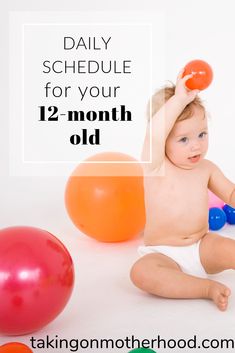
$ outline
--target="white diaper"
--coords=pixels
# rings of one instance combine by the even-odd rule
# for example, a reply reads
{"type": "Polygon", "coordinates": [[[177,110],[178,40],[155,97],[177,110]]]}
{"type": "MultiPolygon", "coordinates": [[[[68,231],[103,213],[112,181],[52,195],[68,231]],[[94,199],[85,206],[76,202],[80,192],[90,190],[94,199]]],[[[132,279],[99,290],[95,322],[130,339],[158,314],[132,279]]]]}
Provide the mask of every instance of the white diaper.
{"type": "Polygon", "coordinates": [[[188,246],[139,246],[138,253],[142,256],[152,253],[159,253],[168,256],[178,264],[183,272],[187,274],[203,278],[207,278],[207,274],[201,263],[200,258],[199,252],[200,240],[198,242],[188,246]]]}

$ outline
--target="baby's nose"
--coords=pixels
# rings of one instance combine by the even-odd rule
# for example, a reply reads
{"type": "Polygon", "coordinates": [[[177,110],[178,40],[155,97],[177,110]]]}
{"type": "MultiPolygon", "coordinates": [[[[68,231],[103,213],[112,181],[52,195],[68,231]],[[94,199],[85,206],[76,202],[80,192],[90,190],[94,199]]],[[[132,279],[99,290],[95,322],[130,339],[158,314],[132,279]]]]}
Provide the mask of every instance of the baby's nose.
{"type": "Polygon", "coordinates": [[[191,149],[192,151],[196,151],[200,149],[200,143],[197,141],[193,141],[191,145],[191,149]]]}

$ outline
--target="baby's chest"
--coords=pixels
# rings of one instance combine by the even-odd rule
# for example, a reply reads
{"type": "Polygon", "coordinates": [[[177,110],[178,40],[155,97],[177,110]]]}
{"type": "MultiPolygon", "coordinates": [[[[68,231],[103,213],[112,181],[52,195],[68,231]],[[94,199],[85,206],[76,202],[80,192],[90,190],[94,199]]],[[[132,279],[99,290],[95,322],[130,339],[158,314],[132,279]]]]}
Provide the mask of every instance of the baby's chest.
{"type": "Polygon", "coordinates": [[[197,207],[204,204],[208,202],[208,179],[206,175],[202,173],[195,174],[189,173],[178,173],[172,174],[173,173],[160,177],[149,179],[148,184],[145,188],[147,192],[146,193],[146,197],[150,200],[157,202],[158,205],[169,204],[169,202],[173,205],[179,209],[181,205],[184,207],[187,205],[191,205],[191,207],[197,207]]]}
{"type": "Polygon", "coordinates": [[[160,197],[166,198],[170,197],[176,201],[181,201],[179,200],[185,201],[190,200],[192,203],[193,199],[196,202],[202,199],[202,198],[207,192],[207,185],[206,181],[202,179],[190,180],[185,178],[172,180],[168,180],[167,178],[156,186],[156,193],[160,197]]]}

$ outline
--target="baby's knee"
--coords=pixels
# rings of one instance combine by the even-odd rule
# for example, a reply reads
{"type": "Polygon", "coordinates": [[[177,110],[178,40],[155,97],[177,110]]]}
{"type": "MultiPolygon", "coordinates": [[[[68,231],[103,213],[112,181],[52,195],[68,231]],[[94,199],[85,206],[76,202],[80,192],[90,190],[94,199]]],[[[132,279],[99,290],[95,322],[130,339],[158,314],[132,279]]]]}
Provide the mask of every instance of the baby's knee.
{"type": "Polygon", "coordinates": [[[143,290],[146,290],[146,287],[148,287],[149,277],[148,272],[149,272],[145,263],[142,259],[139,259],[132,267],[130,273],[130,278],[133,284],[137,287],[143,290]]]}

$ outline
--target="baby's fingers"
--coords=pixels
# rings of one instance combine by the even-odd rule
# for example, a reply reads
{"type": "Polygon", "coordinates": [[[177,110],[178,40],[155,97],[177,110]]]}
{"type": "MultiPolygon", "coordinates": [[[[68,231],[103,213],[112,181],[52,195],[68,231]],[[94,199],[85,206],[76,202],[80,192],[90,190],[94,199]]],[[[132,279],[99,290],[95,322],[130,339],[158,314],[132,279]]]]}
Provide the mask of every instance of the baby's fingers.
{"type": "Polygon", "coordinates": [[[179,81],[182,77],[185,70],[185,68],[182,68],[179,72],[177,77],[177,81],[179,81]]]}
{"type": "Polygon", "coordinates": [[[192,74],[185,75],[182,79],[182,82],[185,83],[186,81],[194,76],[194,73],[190,73],[192,74]]]}

